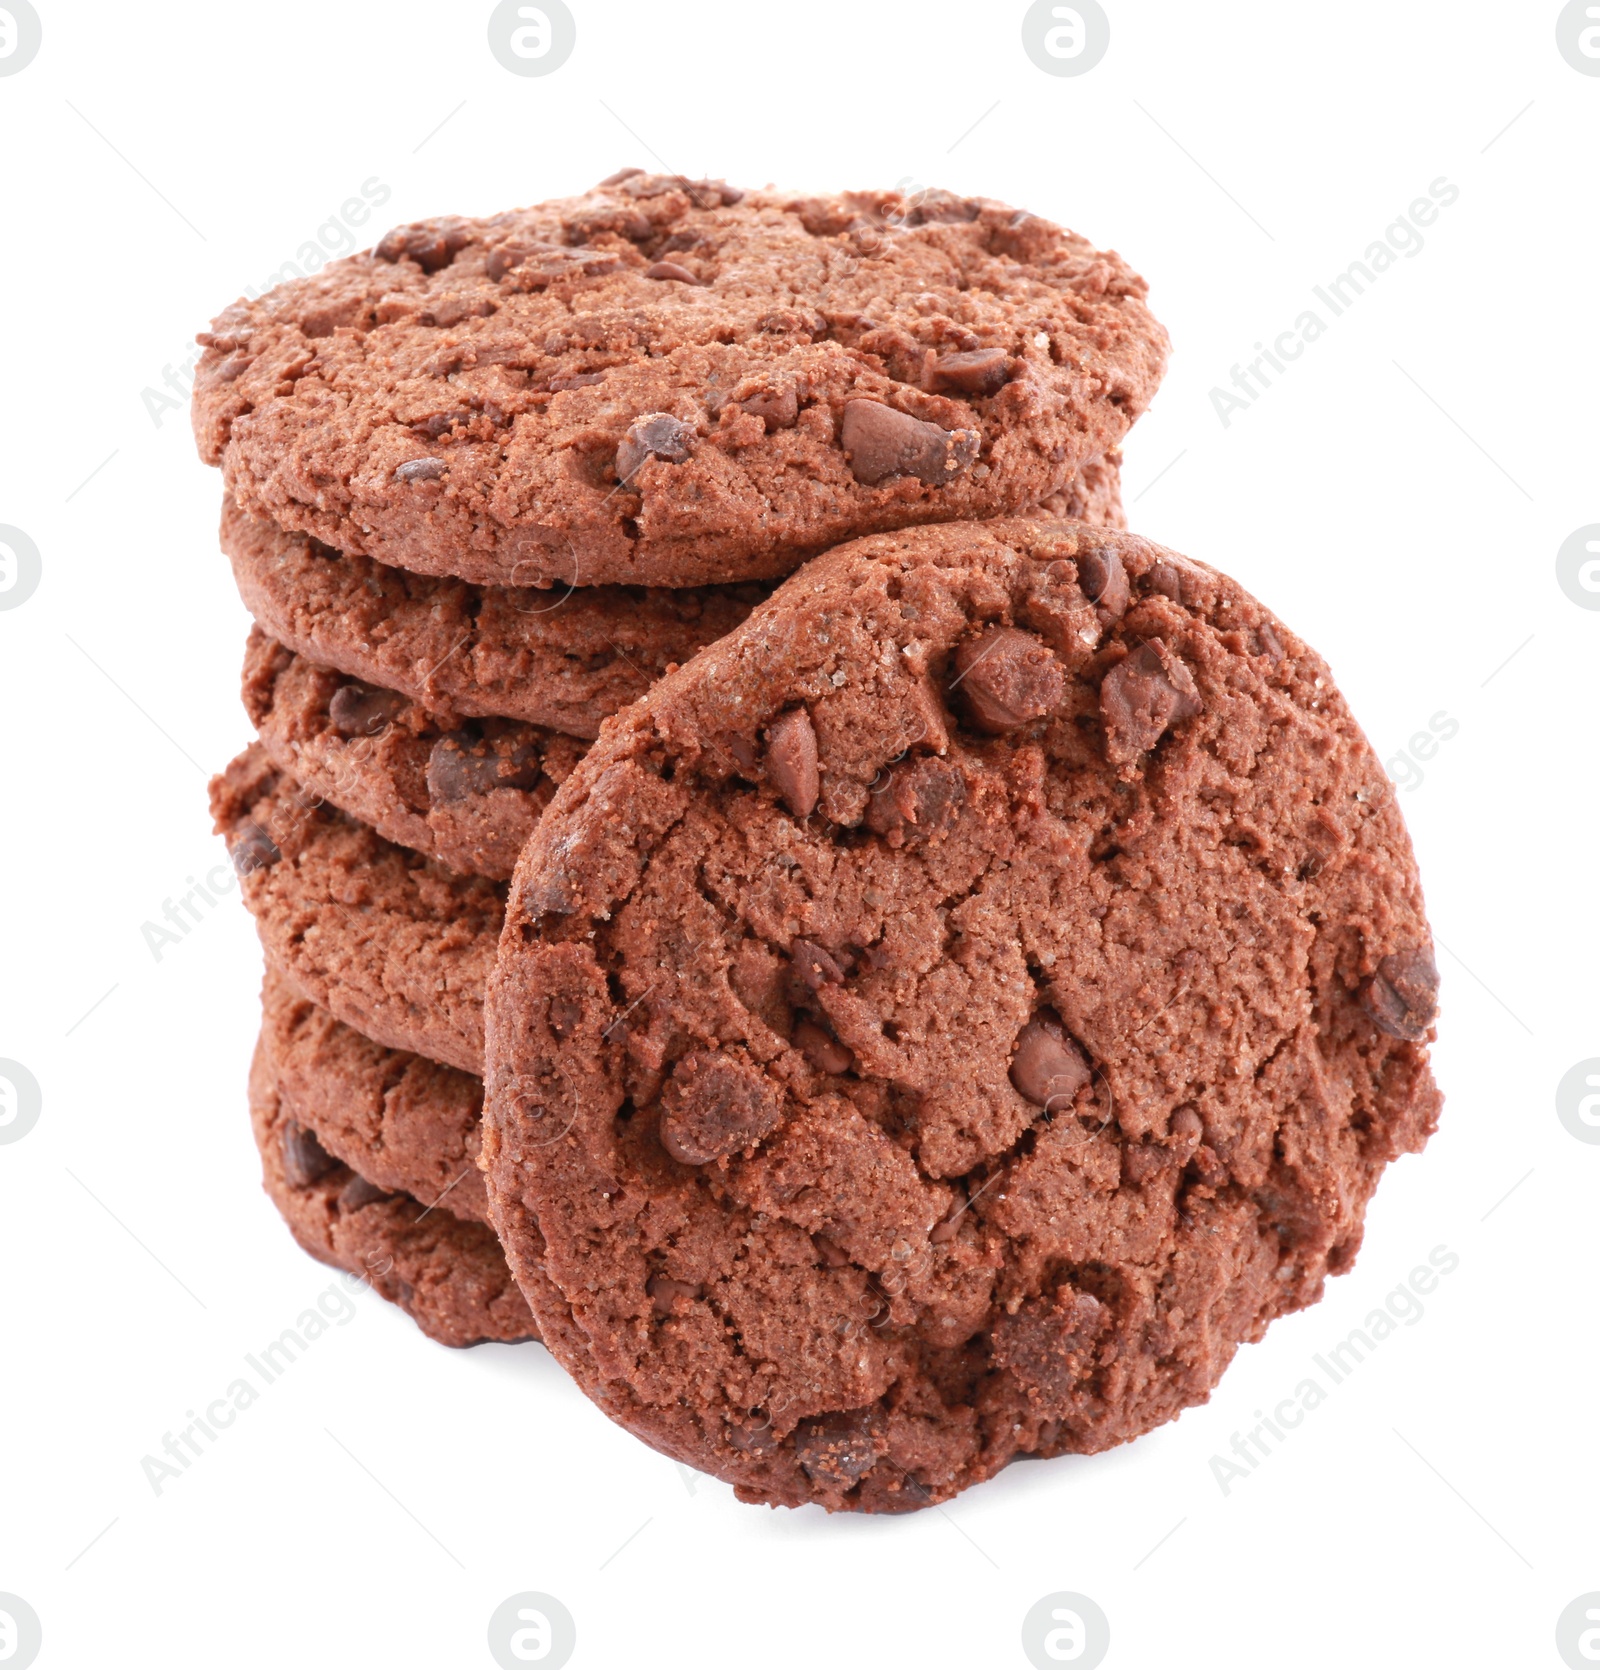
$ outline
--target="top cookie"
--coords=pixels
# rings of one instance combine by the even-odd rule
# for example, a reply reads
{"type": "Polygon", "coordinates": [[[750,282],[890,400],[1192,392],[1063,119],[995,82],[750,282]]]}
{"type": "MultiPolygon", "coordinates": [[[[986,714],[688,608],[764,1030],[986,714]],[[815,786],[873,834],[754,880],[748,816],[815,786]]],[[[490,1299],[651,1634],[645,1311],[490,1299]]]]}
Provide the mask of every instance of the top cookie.
{"type": "Polygon", "coordinates": [[[1426,1060],[1436,978],[1414,861],[1390,785],[1319,658],[1227,578],[1125,533],[1003,520],[876,535],[820,556],[736,628],[615,718],[555,795],[518,863],[489,994],[484,1162],[494,1224],[533,1307],[571,1330],[553,1349],[587,1392],[641,1437],[761,1501],[892,1511],[942,1499],[1021,1455],[1100,1450],[1204,1400],[1235,1350],[1353,1261],[1367,1200],[1388,1160],[1422,1145],[1439,1107],[1426,1060]]]}
{"type": "Polygon", "coordinates": [[[628,171],[583,196],[476,220],[445,217],[395,229],[372,250],[224,310],[202,341],[192,410],[199,449],[244,509],[348,551],[420,572],[514,585],[625,583],[680,586],[786,575],[809,553],[871,530],[1017,511],[1068,488],[1080,466],[1112,449],[1148,403],[1164,369],[1168,340],[1144,304],[1146,285],[1121,259],[1042,219],[986,199],[876,191],[817,198],[628,171]]]}

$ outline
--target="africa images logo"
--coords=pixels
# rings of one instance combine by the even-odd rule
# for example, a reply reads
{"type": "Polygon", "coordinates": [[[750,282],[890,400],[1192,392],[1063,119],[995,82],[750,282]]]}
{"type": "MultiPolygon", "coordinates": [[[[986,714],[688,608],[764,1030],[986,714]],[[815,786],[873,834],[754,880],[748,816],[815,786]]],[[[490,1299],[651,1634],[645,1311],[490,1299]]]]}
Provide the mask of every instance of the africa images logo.
{"type": "Polygon", "coordinates": [[[38,14],[28,0],[7,0],[0,8],[0,77],[17,74],[28,66],[38,53],[42,40],[42,25],[38,14]]]}

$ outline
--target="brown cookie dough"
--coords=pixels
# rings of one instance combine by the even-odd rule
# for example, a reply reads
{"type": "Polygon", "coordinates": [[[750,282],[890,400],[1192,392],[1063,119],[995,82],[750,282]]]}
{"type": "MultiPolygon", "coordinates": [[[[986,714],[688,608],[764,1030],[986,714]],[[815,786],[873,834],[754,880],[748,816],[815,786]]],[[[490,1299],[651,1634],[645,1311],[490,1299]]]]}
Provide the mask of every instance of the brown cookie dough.
{"type": "Polygon", "coordinates": [[[1113,449],[1148,403],[1164,371],[1168,339],[1145,305],[1145,283],[1119,258],[1044,220],[987,199],[874,191],[815,198],[630,172],[582,196],[475,220],[446,217],[393,230],[374,249],[226,309],[203,335],[192,410],[199,449],[246,511],[387,564],[484,583],[691,585],[785,575],[808,554],[856,534],[926,522],[1013,513],[1069,489],[1081,466],[1113,449]]]}
{"type": "Polygon", "coordinates": [[[249,1082],[252,1124],[261,1157],[265,1190],[302,1248],[320,1261],[362,1277],[377,1292],[406,1311],[428,1337],[448,1346],[467,1346],[490,1340],[509,1342],[539,1338],[537,1328],[492,1232],[482,1224],[465,1221],[442,1209],[430,1211],[410,1195],[384,1191],[329,1154],[310,1131],[293,1118],[274,1078],[265,1050],[257,1047],[249,1082]]]}
{"type": "Polygon", "coordinates": [[[551,1347],[587,1392],[646,1441],[766,1502],[892,1512],[944,1499],[1022,1455],[1099,1451],[1206,1399],[1236,1349],[1352,1263],[1369,1197],[1388,1161],[1422,1146],[1440,1106],[1426,1061],[1436,979],[1411,846],[1382,769],[1318,657],[1230,579],[1127,534],[1017,521],[944,526],[864,539],[817,558],[750,618],[618,717],[557,793],[519,863],[490,995],[484,1152],[491,1211],[514,1272],[559,1288],[577,1328],[551,1347]]]}
{"type": "Polygon", "coordinates": [[[218,830],[227,840],[246,905],[254,916],[268,964],[302,994],[375,1041],[475,1073],[482,1073],[484,992],[503,915],[504,884],[451,872],[329,806],[272,767],[259,745],[253,745],[211,783],[211,805],[218,830]]]}
{"type": "Polygon", "coordinates": [[[760,585],[684,589],[608,586],[587,588],[475,587],[462,581],[421,576],[367,558],[341,554],[308,537],[247,516],[228,501],[224,506],[220,536],[246,607],[271,635],[301,655],[358,679],[399,692],[445,718],[503,716],[592,739],[604,718],[639,697],[664,671],[739,624],[769,589],[760,585]]]}
{"type": "Polygon", "coordinates": [[[439,1207],[460,1218],[488,1223],[487,1204],[478,1163],[483,1086],[480,1078],[412,1054],[377,1045],[295,991],[282,977],[269,970],[263,986],[261,1045],[281,1097],[297,1123],[310,1130],[329,1153],[377,1186],[414,1196],[430,1207],[439,1207]]]}
{"type": "Polygon", "coordinates": [[[298,656],[255,628],[247,645],[243,678],[243,701],[270,762],[312,794],[325,799],[390,839],[436,859],[452,869],[504,880],[510,876],[515,860],[550,796],[584,753],[586,744],[573,737],[505,718],[453,721],[407,700],[401,693],[357,681],[298,656]]]}

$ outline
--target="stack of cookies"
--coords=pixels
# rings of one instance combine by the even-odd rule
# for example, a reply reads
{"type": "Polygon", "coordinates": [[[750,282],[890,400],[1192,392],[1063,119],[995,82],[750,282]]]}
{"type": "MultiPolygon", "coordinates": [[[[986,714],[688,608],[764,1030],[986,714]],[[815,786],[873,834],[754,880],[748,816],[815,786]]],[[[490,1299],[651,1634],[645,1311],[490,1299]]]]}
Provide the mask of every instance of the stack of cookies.
{"type": "Polygon", "coordinates": [[[541,1338],[600,1408],[651,1444],[762,1502],[893,1512],[944,1499],[1020,1457],[1105,1448],[1205,1398],[1236,1348],[1349,1264],[1382,1166],[1426,1139],[1438,1107],[1425,1056],[1437,981],[1410,847],[1381,769],[1317,657],[1231,580],[1122,531],[1117,447],[1160,381],[1167,343],[1127,265],[1036,216],[948,193],[803,196],[624,170],[585,196],[488,218],[401,226],[369,252],[227,310],[204,337],[194,411],[201,454],[225,473],[222,543],[253,618],[243,693],[258,739],[212,786],[268,963],[250,1102],[269,1195],[309,1252],[358,1273],[444,1343],[541,1338]]]}

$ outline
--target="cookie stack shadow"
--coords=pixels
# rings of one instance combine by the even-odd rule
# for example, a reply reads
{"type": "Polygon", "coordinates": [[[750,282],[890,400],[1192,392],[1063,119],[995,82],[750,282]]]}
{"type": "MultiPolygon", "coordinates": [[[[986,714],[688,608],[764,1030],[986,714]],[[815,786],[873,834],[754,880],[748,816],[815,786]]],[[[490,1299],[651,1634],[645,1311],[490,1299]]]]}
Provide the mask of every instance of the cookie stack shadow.
{"type": "MultiPolygon", "coordinates": [[[[539,1337],[526,1288],[542,1280],[524,1245],[515,1280],[493,1225],[482,1164],[486,1006],[513,875],[554,796],[613,718],[739,629],[790,574],[850,539],[919,526],[1007,519],[1072,527],[1123,528],[1118,449],[1165,365],[1166,336],[1144,306],[1144,284],[1117,256],[989,200],[936,193],[762,194],[628,169],[581,197],[473,222],[449,217],[396,228],[372,250],[227,310],[203,336],[194,412],[200,452],[226,484],[220,543],[254,623],[244,653],[242,699],[256,738],[212,783],[212,808],[256,923],[267,965],[248,1100],[266,1189],[299,1245],[365,1280],[432,1338],[451,1346],[539,1337]]],[[[939,1499],[1004,1462],[968,1463],[897,1501],[858,1490],[839,1453],[863,1442],[875,1457],[893,1441],[818,1439],[800,1472],[741,1475],[741,1494],[873,1508],[939,1499]]],[[[1184,719],[1187,676],[1147,647],[1138,697],[1184,719]]],[[[792,804],[794,772],[816,776],[811,722],[794,768],[767,771],[792,804]]],[[[711,1466],[694,1443],[633,1423],[668,1452],[711,1466]]],[[[776,725],[764,733],[773,759],[786,745],[776,725]]]]}

